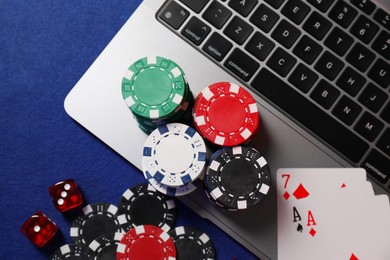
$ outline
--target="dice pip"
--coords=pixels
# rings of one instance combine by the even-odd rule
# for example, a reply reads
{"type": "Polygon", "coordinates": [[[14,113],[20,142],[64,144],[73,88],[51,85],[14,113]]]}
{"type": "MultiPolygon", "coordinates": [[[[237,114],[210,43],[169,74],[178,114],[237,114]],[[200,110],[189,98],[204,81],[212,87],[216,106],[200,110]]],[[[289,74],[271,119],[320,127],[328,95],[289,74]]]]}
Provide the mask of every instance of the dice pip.
{"type": "Polygon", "coordinates": [[[53,236],[57,233],[58,229],[57,225],[52,221],[44,214],[42,212],[38,211],[27,219],[23,225],[21,229],[23,234],[32,242],[38,247],[42,247],[50,241],[53,236]]]}
{"type": "Polygon", "coordinates": [[[73,179],[69,179],[57,183],[53,185],[49,188],[49,192],[53,202],[57,210],[64,212],[75,208],[83,204],[83,198],[81,193],[73,179]]]}

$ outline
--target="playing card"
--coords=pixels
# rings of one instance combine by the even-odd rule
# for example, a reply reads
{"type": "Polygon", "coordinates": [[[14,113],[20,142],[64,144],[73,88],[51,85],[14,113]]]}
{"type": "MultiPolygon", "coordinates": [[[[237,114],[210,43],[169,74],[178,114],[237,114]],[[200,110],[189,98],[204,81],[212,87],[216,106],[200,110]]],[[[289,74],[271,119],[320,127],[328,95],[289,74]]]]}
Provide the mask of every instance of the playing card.
{"type": "Polygon", "coordinates": [[[390,259],[390,249],[389,245],[390,237],[390,211],[389,200],[386,195],[358,198],[348,198],[337,201],[300,205],[296,206],[291,215],[300,216],[304,232],[297,232],[295,225],[284,226],[278,233],[278,259],[282,260],[285,259],[340,259],[351,260],[360,259],[381,260],[390,259]]]}
{"type": "MultiPolygon", "coordinates": [[[[315,246],[321,248],[323,241],[327,239],[341,243],[338,239],[338,235],[334,234],[335,237],[330,236],[326,237],[322,234],[320,237],[320,242],[316,242],[318,230],[312,227],[317,223],[312,211],[309,211],[306,207],[313,206],[316,210],[318,205],[338,204],[345,205],[338,211],[342,215],[343,209],[349,205],[348,201],[356,199],[361,200],[368,198],[375,198],[371,183],[366,181],[366,173],[364,169],[354,168],[333,168],[331,169],[278,169],[277,174],[278,240],[278,249],[279,259],[322,259],[315,255],[306,255],[307,248],[306,239],[312,239],[308,242],[314,250],[308,252],[316,252],[315,246]]],[[[350,258],[344,258],[350,260],[357,256],[352,253],[363,255],[363,253],[357,249],[351,253],[350,258]]],[[[345,259],[328,257],[334,255],[329,255],[323,259],[345,259]]],[[[334,242],[330,242],[324,247],[330,250],[329,245],[334,242]]],[[[335,211],[335,215],[339,214],[335,211]]]]}
{"type": "Polygon", "coordinates": [[[278,223],[278,229],[279,233],[283,235],[283,230],[291,225],[296,227],[297,232],[305,232],[306,228],[302,224],[302,217],[297,210],[298,207],[304,205],[318,203],[328,202],[347,199],[348,198],[361,198],[365,197],[374,196],[374,192],[371,183],[366,182],[349,185],[349,189],[337,189],[318,194],[318,193],[311,196],[307,199],[303,200],[297,200],[289,202],[282,200],[278,200],[278,215],[277,219],[278,223]]]}
{"type": "Polygon", "coordinates": [[[277,172],[277,192],[278,200],[292,201],[306,199],[310,197],[311,195],[323,192],[327,190],[340,189],[348,189],[349,185],[359,182],[366,182],[366,173],[364,169],[360,168],[324,168],[320,169],[308,168],[301,168],[289,169],[285,169],[279,169],[277,172]]]}
{"type": "Polygon", "coordinates": [[[326,202],[330,202],[335,200],[346,199],[344,198],[364,197],[375,196],[374,191],[371,183],[367,181],[363,182],[354,182],[349,184],[348,187],[343,188],[339,188],[327,190],[321,193],[315,193],[311,195],[304,199],[287,201],[281,200],[281,203],[286,203],[289,205],[301,205],[317,203],[326,202]]]}

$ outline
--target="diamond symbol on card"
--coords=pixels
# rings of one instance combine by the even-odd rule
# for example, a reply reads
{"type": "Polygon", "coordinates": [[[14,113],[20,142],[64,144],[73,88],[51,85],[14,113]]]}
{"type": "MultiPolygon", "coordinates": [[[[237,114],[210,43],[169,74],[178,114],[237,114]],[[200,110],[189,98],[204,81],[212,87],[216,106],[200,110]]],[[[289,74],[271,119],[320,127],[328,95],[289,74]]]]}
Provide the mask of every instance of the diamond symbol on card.
{"type": "Polygon", "coordinates": [[[315,236],[317,232],[316,231],[315,229],[311,228],[309,232],[309,233],[313,238],[315,236]]]}
{"type": "Polygon", "coordinates": [[[294,194],[295,198],[299,199],[306,198],[309,194],[309,193],[302,184],[299,184],[298,188],[294,191],[293,196],[294,194]]]}
{"type": "Polygon", "coordinates": [[[350,256],[350,260],[359,260],[352,252],[351,258],[350,256]]]}
{"type": "Polygon", "coordinates": [[[341,188],[345,188],[346,186],[346,184],[344,182],[341,186],[341,188]]]}
{"type": "Polygon", "coordinates": [[[283,195],[283,197],[286,199],[284,200],[288,200],[290,196],[290,194],[286,191],[283,195]]]}

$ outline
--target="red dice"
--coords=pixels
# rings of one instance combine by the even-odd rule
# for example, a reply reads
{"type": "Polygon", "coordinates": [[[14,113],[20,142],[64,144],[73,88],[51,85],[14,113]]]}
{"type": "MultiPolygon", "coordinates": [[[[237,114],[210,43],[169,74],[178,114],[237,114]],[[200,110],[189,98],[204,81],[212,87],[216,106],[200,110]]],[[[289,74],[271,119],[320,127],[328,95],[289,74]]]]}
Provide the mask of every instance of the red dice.
{"type": "Polygon", "coordinates": [[[82,195],[73,179],[69,179],[57,183],[53,185],[49,188],[49,192],[53,202],[57,210],[64,212],[70,210],[79,206],[83,204],[83,200],[82,195]]]}
{"type": "Polygon", "coordinates": [[[53,222],[45,215],[39,211],[34,214],[28,219],[26,221],[23,225],[21,229],[25,236],[31,241],[38,247],[42,247],[55,235],[58,230],[57,225],[53,222]]]}

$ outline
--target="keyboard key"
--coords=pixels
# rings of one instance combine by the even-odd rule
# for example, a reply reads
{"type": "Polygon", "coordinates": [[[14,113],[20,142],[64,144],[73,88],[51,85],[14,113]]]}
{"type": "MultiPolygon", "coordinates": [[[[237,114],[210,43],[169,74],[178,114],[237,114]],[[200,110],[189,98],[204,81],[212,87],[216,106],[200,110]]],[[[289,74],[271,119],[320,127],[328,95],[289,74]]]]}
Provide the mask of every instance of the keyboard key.
{"type": "Polygon", "coordinates": [[[253,75],[257,70],[259,68],[259,64],[254,60],[246,54],[239,49],[235,48],[223,65],[236,75],[245,81],[248,81],[253,75]]]}
{"type": "Polygon", "coordinates": [[[304,24],[302,28],[315,38],[319,40],[321,40],[329,30],[331,28],[332,24],[332,23],[323,16],[317,12],[313,11],[311,14],[304,24]]]}
{"type": "Polygon", "coordinates": [[[378,31],[380,27],[371,20],[362,15],[356,20],[356,21],[351,28],[350,32],[363,42],[367,44],[370,42],[378,31]]]}
{"type": "Polygon", "coordinates": [[[275,24],[279,18],[279,15],[277,14],[272,10],[264,4],[260,4],[260,5],[251,17],[250,21],[260,29],[265,32],[269,32],[271,29],[275,24]]]}
{"type": "Polygon", "coordinates": [[[376,145],[377,145],[377,147],[387,154],[389,157],[390,155],[390,128],[387,128],[385,132],[380,138],[376,145]]]}
{"type": "Polygon", "coordinates": [[[310,69],[303,64],[299,64],[292,73],[289,78],[289,82],[293,84],[296,87],[305,93],[307,93],[312,87],[317,80],[319,76],[310,69]]]}
{"type": "Polygon", "coordinates": [[[390,83],[390,64],[386,62],[381,59],[378,59],[374,64],[370,71],[369,70],[368,76],[372,79],[378,84],[384,88],[385,88],[389,87],[390,83]]]}
{"type": "Polygon", "coordinates": [[[257,4],[258,0],[244,0],[246,1],[238,0],[230,0],[228,4],[231,7],[240,14],[245,17],[252,11],[256,4],[257,4]]]}
{"type": "Polygon", "coordinates": [[[336,105],[332,112],[332,113],[342,121],[348,125],[351,125],[359,115],[361,113],[362,109],[359,105],[346,96],[342,96],[341,98],[336,105]]]}
{"type": "Polygon", "coordinates": [[[272,39],[273,38],[285,47],[290,48],[294,43],[297,39],[301,33],[299,29],[298,29],[290,23],[285,20],[282,20],[277,26],[271,35],[272,39]]]}
{"type": "Polygon", "coordinates": [[[351,0],[351,3],[364,12],[369,15],[373,12],[376,6],[375,5],[375,4],[370,1],[364,0],[351,0]]]}
{"type": "Polygon", "coordinates": [[[334,1],[335,0],[307,0],[310,4],[314,6],[319,10],[323,12],[325,12],[327,11],[334,1]]]}
{"type": "Polygon", "coordinates": [[[226,35],[238,44],[243,44],[248,37],[252,33],[253,29],[250,25],[240,18],[236,16],[230,21],[230,22],[225,29],[224,32],[226,35]]]}
{"type": "Polygon", "coordinates": [[[325,51],[324,53],[318,61],[315,66],[315,69],[330,80],[333,80],[339,73],[344,66],[344,63],[339,59],[328,51],[325,51]]]}
{"type": "Polygon", "coordinates": [[[381,183],[385,183],[389,180],[390,176],[390,161],[377,151],[376,150],[372,150],[361,166],[366,169],[367,172],[381,183]]]}
{"type": "Polygon", "coordinates": [[[369,147],[367,143],[350,131],[340,123],[306,98],[292,88],[286,83],[264,67],[253,80],[252,85],[259,93],[282,109],[292,117],[305,126],[310,130],[353,162],[358,163],[366,152],[369,147]]]}
{"type": "Polygon", "coordinates": [[[269,40],[266,36],[259,32],[256,32],[249,41],[245,48],[247,50],[253,55],[261,61],[264,61],[269,54],[272,50],[274,48],[275,44],[273,41],[269,40]]]}
{"type": "Polygon", "coordinates": [[[210,0],[195,0],[197,1],[189,0],[180,0],[181,2],[191,9],[197,13],[201,13],[200,12],[208,2],[210,0]]]}
{"type": "Polygon", "coordinates": [[[384,31],[382,31],[373,43],[372,48],[378,53],[388,60],[390,59],[390,34],[384,31]]]}
{"type": "Polygon", "coordinates": [[[378,112],[380,109],[384,104],[388,97],[388,95],[373,84],[369,83],[365,89],[363,91],[359,97],[358,101],[374,112],[378,112]]]}
{"type": "Polygon", "coordinates": [[[265,2],[266,2],[272,6],[272,7],[276,8],[276,9],[280,7],[281,5],[285,0],[265,0],[265,2]]]}
{"type": "Polygon", "coordinates": [[[216,32],[214,32],[203,46],[203,50],[216,60],[218,61],[222,61],[222,60],[230,50],[232,48],[233,44],[231,43],[222,36],[216,32]]]}
{"type": "Polygon", "coordinates": [[[178,29],[184,22],[188,17],[190,13],[184,8],[180,5],[175,2],[172,1],[160,12],[159,17],[175,29],[178,29]]]}
{"type": "Polygon", "coordinates": [[[325,80],[321,80],[317,85],[311,94],[310,97],[323,107],[328,110],[333,104],[336,100],[340,94],[340,91],[335,88],[327,82],[325,80]]]}
{"type": "Polygon", "coordinates": [[[310,7],[302,1],[300,0],[289,0],[283,7],[281,12],[292,21],[296,24],[300,24],[309,12],[310,11],[310,7]]]}
{"type": "Polygon", "coordinates": [[[296,63],[296,59],[281,48],[278,48],[273,54],[269,60],[268,59],[267,65],[280,75],[285,77],[295,64],[296,63]]]}
{"type": "Polygon", "coordinates": [[[341,26],[344,28],[348,28],[351,23],[356,16],[358,12],[352,7],[344,1],[338,1],[329,13],[329,17],[336,22],[341,26]]]}
{"type": "Polygon", "coordinates": [[[213,1],[205,11],[202,16],[204,19],[214,26],[219,29],[221,29],[224,24],[225,24],[232,14],[232,12],[223,5],[217,1],[213,1]]]}
{"type": "Polygon", "coordinates": [[[383,129],[384,125],[381,121],[369,113],[365,112],[358,122],[354,129],[362,136],[369,141],[374,141],[381,131],[383,129]]]}
{"type": "Polygon", "coordinates": [[[305,35],[300,39],[300,40],[293,50],[293,53],[303,60],[308,64],[312,64],[314,61],[318,56],[322,50],[323,48],[316,42],[309,37],[305,35]]]}
{"type": "Polygon", "coordinates": [[[192,17],[189,21],[183,28],[181,32],[182,36],[183,35],[192,42],[197,45],[200,45],[201,43],[205,38],[208,34],[210,31],[212,29],[196,17],[192,17]]]}
{"type": "Polygon", "coordinates": [[[359,43],[356,43],[352,49],[347,56],[346,59],[349,62],[356,68],[362,72],[365,72],[369,66],[370,66],[373,61],[375,57],[375,54],[359,43]]]}
{"type": "Polygon", "coordinates": [[[390,103],[389,101],[386,107],[385,107],[380,116],[388,123],[390,124],[390,103]]]}
{"type": "Polygon", "coordinates": [[[374,16],[374,20],[375,20],[382,25],[388,30],[390,30],[390,15],[383,10],[379,8],[375,14],[374,16]]]}
{"type": "Polygon", "coordinates": [[[336,82],[337,86],[338,86],[352,96],[356,96],[357,94],[361,89],[365,83],[366,81],[365,77],[348,66],[343,72],[336,82]]]}
{"type": "Polygon", "coordinates": [[[327,37],[324,44],[337,54],[341,56],[343,56],[347,51],[349,49],[353,42],[353,38],[345,33],[340,28],[336,27],[332,30],[332,31],[327,37]]]}

